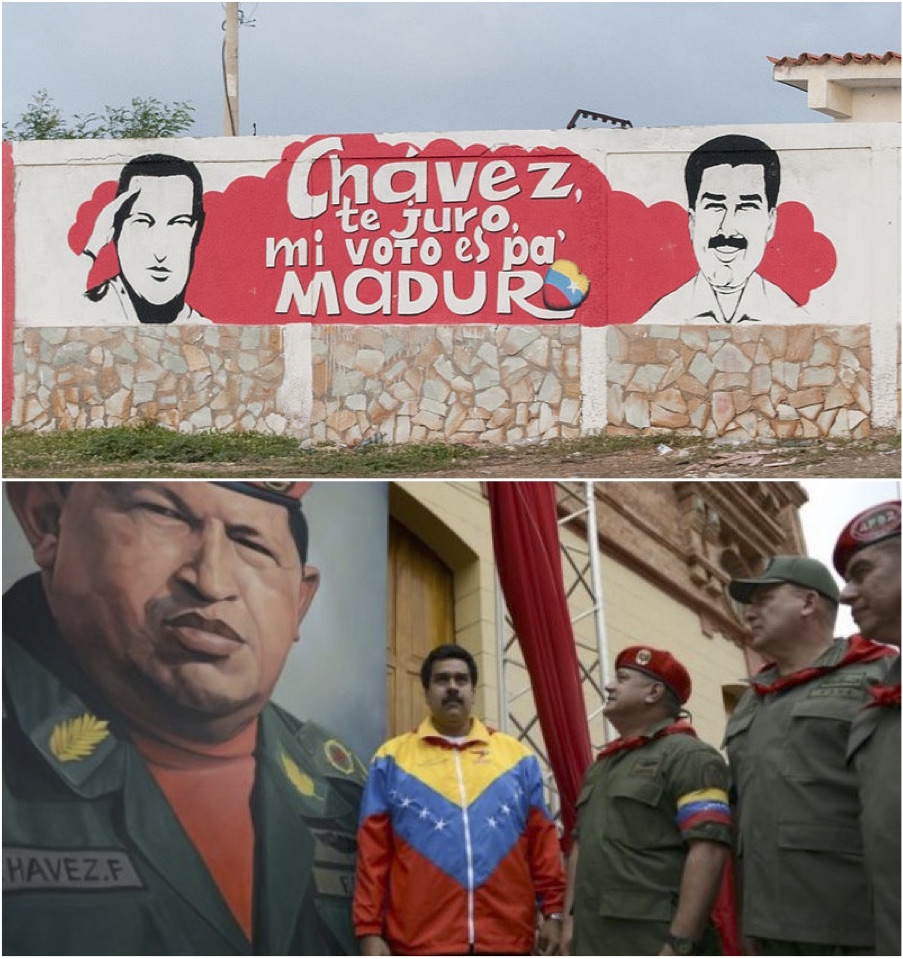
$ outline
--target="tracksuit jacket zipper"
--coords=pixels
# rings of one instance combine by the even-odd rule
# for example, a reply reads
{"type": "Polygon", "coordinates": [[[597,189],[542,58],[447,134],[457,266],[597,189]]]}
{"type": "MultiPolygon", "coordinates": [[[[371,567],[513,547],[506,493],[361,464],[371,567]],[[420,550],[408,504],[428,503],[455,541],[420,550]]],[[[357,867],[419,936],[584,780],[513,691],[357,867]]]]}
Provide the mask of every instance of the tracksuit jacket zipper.
{"type": "Polygon", "coordinates": [[[470,831],[467,799],[459,749],[453,749],[454,753],[461,805],[464,831],[465,852],[467,865],[467,891],[468,903],[467,907],[468,923],[468,936],[471,952],[475,950],[474,885],[473,854],[470,831]]]}

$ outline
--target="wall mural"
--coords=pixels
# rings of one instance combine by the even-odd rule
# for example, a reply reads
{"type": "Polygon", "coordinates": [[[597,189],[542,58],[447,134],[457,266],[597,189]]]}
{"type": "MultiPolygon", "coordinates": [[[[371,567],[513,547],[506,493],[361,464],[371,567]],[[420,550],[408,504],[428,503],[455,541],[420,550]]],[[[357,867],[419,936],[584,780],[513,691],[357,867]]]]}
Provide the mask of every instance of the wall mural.
{"type": "MultiPolygon", "coordinates": [[[[801,304],[809,297],[804,280],[796,290],[793,276],[777,269],[775,283],[758,271],[775,234],[780,183],[780,162],[776,153],[762,141],[748,136],[730,135],[711,139],[696,149],[687,160],[684,176],[687,192],[691,243],[699,270],[692,278],[656,302],[640,323],[679,323],[764,321],[774,323],[811,321],[801,304]],[[797,300],[780,282],[796,292],[797,300]]],[[[813,243],[813,264],[826,282],[834,268],[833,247],[826,243],[813,243]]]]}
{"type": "Polygon", "coordinates": [[[159,154],[148,154],[130,161],[122,170],[114,198],[104,205],[96,215],[91,232],[81,251],[93,264],[88,281],[87,298],[98,305],[98,323],[117,325],[140,323],[204,323],[209,321],[186,303],[186,292],[192,271],[195,252],[203,230],[205,216],[202,179],[195,164],[175,157],[159,154]]]}
{"type": "MultiPolygon", "coordinates": [[[[576,322],[586,326],[632,323],[814,322],[804,309],[813,290],[829,281],[838,262],[832,240],[817,231],[811,209],[791,198],[779,202],[780,160],[764,141],[737,135],[720,136],[697,147],[686,162],[687,206],[669,200],[648,205],[630,193],[616,190],[592,161],[564,148],[461,146],[439,138],[420,148],[409,143],[387,144],[370,135],[317,136],[291,143],[264,176],[239,176],[220,190],[205,190],[196,164],[164,154],[147,154],[124,164],[117,182],[105,180],[81,203],[68,233],[68,255],[85,264],[84,296],[92,306],[84,325],[170,324],[403,323],[511,323],[576,322]]],[[[22,324],[49,325],[29,317],[22,324]]]]}

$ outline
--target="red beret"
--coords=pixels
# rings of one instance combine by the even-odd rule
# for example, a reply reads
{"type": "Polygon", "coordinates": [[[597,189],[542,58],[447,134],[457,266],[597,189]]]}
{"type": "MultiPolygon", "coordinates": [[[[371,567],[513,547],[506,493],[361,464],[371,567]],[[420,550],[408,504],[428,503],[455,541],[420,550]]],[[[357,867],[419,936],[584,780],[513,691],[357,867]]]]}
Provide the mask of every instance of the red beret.
{"type": "Polygon", "coordinates": [[[859,513],[844,527],[837,540],[833,554],[833,564],[840,575],[845,576],[846,567],[852,555],[861,549],[901,533],[901,500],[885,501],[859,513]]]}
{"type": "Polygon", "coordinates": [[[685,704],[690,697],[692,689],[691,679],[687,670],[670,652],[642,646],[633,646],[622,650],[618,655],[615,662],[615,668],[628,668],[638,670],[665,684],[677,697],[681,704],[685,704]]]}
{"type": "Polygon", "coordinates": [[[300,508],[302,496],[312,487],[312,482],[274,481],[222,481],[215,484],[249,495],[291,508],[300,508]]]}

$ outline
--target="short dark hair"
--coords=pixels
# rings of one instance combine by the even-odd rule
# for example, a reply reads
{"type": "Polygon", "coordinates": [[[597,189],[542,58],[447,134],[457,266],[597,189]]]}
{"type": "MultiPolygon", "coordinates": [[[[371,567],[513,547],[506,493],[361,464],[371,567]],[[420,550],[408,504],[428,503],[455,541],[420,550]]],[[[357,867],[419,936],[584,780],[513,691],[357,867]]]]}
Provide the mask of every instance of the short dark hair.
{"type": "Polygon", "coordinates": [[[671,688],[664,684],[664,692],[661,700],[667,711],[667,716],[672,717],[677,717],[681,714],[683,707],[678,697],[671,688]]]}
{"type": "MultiPolygon", "coordinates": [[[[203,185],[199,170],[193,162],[165,154],[146,154],[130,160],[121,170],[117,186],[116,197],[120,196],[127,191],[132,179],[138,176],[155,177],[186,176],[192,184],[193,191],[191,216],[197,225],[192,239],[189,275],[193,268],[195,252],[204,226],[203,185]]],[[[117,245],[124,224],[135,202],[134,197],[118,209],[113,220],[113,244],[117,245]]],[[[91,302],[98,302],[105,297],[110,287],[108,280],[87,290],[85,295],[91,302]]],[[[170,322],[166,320],[141,317],[141,322],[170,322]]],[[[148,314],[160,313],[147,303],[144,308],[148,314]]],[[[181,308],[185,290],[177,300],[181,308]]]]}
{"type": "MultiPolygon", "coordinates": [[[[167,177],[184,176],[189,179],[193,186],[192,217],[198,224],[194,242],[197,243],[204,222],[203,193],[203,184],[199,170],[193,162],[174,156],[163,154],[146,154],[130,160],[121,170],[118,182],[116,196],[120,196],[127,191],[132,179],[139,176],[150,177],[167,177]]],[[[132,203],[127,203],[118,212],[114,222],[114,237],[118,238],[122,224],[131,208],[132,203]]]]}
{"type": "Polygon", "coordinates": [[[472,686],[476,687],[478,680],[478,671],[476,662],[473,656],[464,648],[455,644],[443,644],[431,650],[422,663],[420,672],[421,682],[425,691],[429,688],[434,663],[447,660],[456,659],[464,661],[467,665],[472,686]]]}
{"type": "Polygon", "coordinates": [[[757,164],[763,167],[766,199],[769,211],[776,207],[780,183],[780,162],[776,152],[761,140],[744,135],[732,134],[712,139],[698,147],[690,154],[685,167],[685,179],[689,209],[695,209],[703,172],[708,168],[725,164],[734,167],[747,164],[757,164]]]}

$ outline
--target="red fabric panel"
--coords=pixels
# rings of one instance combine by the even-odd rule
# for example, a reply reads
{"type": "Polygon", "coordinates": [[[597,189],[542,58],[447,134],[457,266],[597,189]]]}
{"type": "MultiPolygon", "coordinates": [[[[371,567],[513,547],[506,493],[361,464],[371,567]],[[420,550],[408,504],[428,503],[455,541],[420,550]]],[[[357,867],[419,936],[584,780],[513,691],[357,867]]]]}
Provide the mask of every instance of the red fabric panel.
{"type": "Polygon", "coordinates": [[[394,841],[390,816],[386,812],[366,817],[360,825],[357,838],[359,850],[353,902],[353,923],[356,936],[383,935],[390,869],[393,856],[397,854],[393,847],[394,841]]]}
{"type": "Polygon", "coordinates": [[[538,482],[492,482],[487,484],[496,564],[506,603],[529,673],[540,725],[561,799],[565,852],[570,848],[570,836],[576,820],[576,800],[585,772],[593,759],[576,652],[561,567],[554,484],[538,482]]]}
{"type": "Polygon", "coordinates": [[[722,956],[741,956],[739,926],[735,902],[734,868],[733,856],[726,860],[723,870],[722,879],[716,899],[711,912],[711,919],[720,939],[722,956]]]}
{"type": "Polygon", "coordinates": [[[11,142],[4,141],[2,147],[2,215],[3,219],[2,238],[2,289],[2,421],[4,425],[10,421],[14,396],[13,369],[13,326],[15,306],[14,213],[14,168],[11,142]]]}

